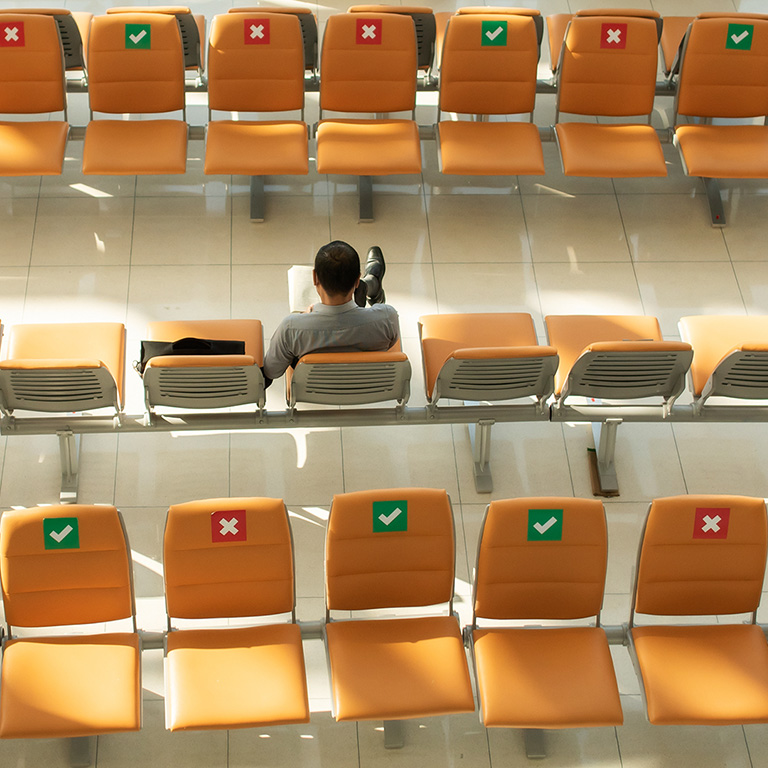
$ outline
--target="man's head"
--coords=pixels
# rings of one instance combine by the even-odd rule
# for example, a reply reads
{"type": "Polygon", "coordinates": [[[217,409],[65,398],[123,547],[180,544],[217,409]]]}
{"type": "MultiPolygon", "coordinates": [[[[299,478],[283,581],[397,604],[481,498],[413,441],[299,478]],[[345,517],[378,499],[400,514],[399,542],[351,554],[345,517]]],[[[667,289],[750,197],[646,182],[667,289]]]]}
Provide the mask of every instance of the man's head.
{"type": "Polygon", "coordinates": [[[360,257],[354,248],[344,241],[333,241],[321,247],[316,254],[314,268],[316,281],[330,297],[339,298],[344,297],[354,290],[360,277],[360,257]]]}

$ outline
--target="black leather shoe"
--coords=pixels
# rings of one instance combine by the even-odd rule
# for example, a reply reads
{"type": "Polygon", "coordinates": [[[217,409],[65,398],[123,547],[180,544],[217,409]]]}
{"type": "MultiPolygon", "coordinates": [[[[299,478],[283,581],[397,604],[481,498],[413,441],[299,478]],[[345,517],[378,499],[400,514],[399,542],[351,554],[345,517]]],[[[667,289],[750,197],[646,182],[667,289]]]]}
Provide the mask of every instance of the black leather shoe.
{"type": "Polygon", "coordinates": [[[368,251],[364,274],[362,281],[366,286],[368,303],[371,305],[385,302],[386,298],[382,283],[386,268],[385,261],[381,249],[377,246],[373,246],[368,251]]]}

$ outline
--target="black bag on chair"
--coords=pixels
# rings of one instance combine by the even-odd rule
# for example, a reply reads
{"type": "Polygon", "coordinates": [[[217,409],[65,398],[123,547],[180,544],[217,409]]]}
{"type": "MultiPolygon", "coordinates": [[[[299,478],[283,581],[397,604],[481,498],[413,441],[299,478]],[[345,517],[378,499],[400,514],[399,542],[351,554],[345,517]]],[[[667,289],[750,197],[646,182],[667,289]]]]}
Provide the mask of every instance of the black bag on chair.
{"type": "Polygon", "coordinates": [[[140,360],[133,364],[142,375],[149,360],[156,356],[181,355],[241,355],[245,353],[245,342],[238,340],[215,340],[186,337],[172,342],[164,341],[141,341],[141,351],[140,360]]]}

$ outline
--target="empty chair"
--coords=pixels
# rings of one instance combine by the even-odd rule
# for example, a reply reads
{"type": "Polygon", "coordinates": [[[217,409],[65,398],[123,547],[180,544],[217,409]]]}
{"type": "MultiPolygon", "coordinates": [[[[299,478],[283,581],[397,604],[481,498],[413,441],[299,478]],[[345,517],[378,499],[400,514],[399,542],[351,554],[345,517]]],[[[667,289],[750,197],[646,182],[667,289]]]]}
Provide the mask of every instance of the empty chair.
{"type": "Polygon", "coordinates": [[[229,9],[227,13],[246,13],[250,14],[266,12],[270,14],[282,13],[295,15],[300,23],[304,47],[305,68],[316,80],[318,68],[318,32],[317,19],[314,13],[308,8],[298,7],[254,6],[256,7],[237,7],[229,9]]]}
{"type": "Polygon", "coordinates": [[[141,725],[141,678],[140,645],[136,627],[130,552],[119,512],[112,506],[65,505],[5,511],[0,519],[0,572],[6,621],[11,635],[3,644],[0,696],[0,738],[40,738],[79,737],[139,729],[141,725]],[[90,625],[127,620],[131,630],[99,632],[90,625]],[[13,628],[37,628],[36,637],[16,637],[13,628]],[[61,634],[61,625],[77,625],[78,634],[61,634]]]}
{"type": "Polygon", "coordinates": [[[226,729],[309,722],[309,707],[300,629],[295,621],[295,586],[292,544],[287,511],[283,500],[264,498],[228,498],[189,502],[169,507],[164,537],[164,573],[168,626],[166,642],[166,727],[172,730],[226,729]],[[195,622],[214,619],[231,619],[249,617],[249,625],[214,628],[192,627],[195,622]],[[185,628],[173,628],[181,622],[185,628]]]}
{"type": "Polygon", "coordinates": [[[476,175],[525,175],[545,173],[539,130],[532,122],[535,98],[539,44],[534,16],[462,13],[450,18],[443,43],[437,133],[440,169],[443,174],[476,175]],[[488,121],[487,116],[518,115],[527,115],[527,122],[488,121]],[[483,117],[479,120],[443,120],[441,115],[447,112],[483,117]]]}
{"type": "Polygon", "coordinates": [[[185,120],[184,61],[178,23],[174,15],[158,13],[114,13],[109,15],[94,17],[91,26],[88,55],[91,120],[86,129],[83,152],[83,173],[87,175],[101,174],[116,175],[183,174],[186,166],[187,128],[185,120]],[[170,113],[181,110],[183,119],[93,119],[93,112],[117,114],[149,114],[170,113]]]}
{"type": "Polygon", "coordinates": [[[649,177],[667,175],[663,151],[658,137],[650,122],[656,87],[658,29],[655,19],[626,16],[577,16],[570,21],[563,44],[557,77],[558,90],[555,132],[565,175],[593,177],[649,177]],[[603,123],[585,122],[561,122],[561,113],[621,118],[622,122],[603,123]],[[629,117],[645,119],[646,123],[626,122],[629,117]]]}
{"type": "Polygon", "coordinates": [[[317,127],[317,169],[319,173],[359,176],[360,220],[373,220],[371,176],[421,173],[421,155],[418,126],[412,117],[415,109],[417,54],[413,20],[408,16],[388,12],[384,14],[338,14],[331,16],[326,24],[321,55],[320,120],[317,127]],[[347,119],[322,117],[326,112],[387,114],[410,111],[410,119],[355,118],[347,119]]]}
{"type": "Polygon", "coordinates": [[[725,215],[717,178],[768,178],[768,126],[765,122],[768,111],[768,68],[765,63],[768,52],[768,15],[733,14],[725,17],[698,18],[693,22],[685,39],[675,104],[675,144],[679,147],[686,175],[702,177],[706,185],[712,226],[725,226],[725,215]],[[726,118],[729,124],[713,123],[716,118],[726,118]],[[694,122],[686,122],[680,116],[700,119],[694,122]]]}
{"type": "Polygon", "coordinates": [[[303,119],[304,105],[304,45],[298,16],[291,14],[273,14],[260,12],[218,15],[214,18],[211,29],[208,63],[208,100],[209,116],[204,170],[206,174],[242,174],[251,176],[251,220],[264,220],[264,175],[308,174],[308,129],[303,119]],[[300,111],[301,120],[213,120],[212,111],[271,112],[300,111]]]}
{"type": "Polygon", "coordinates": [[[15,409],[48,412],[79,412],[100,408],[113,408],[117,413],[122,409],[124,386],[125,354],[125,327],[118,323],[57,323],[53,324],[22,324],[11,326],[6,358],[0,362],[0,396],[3,412],[11,414],[15,409]]]}
{"type": "Polygon", "coordinates": [[[532,318],[526,313],[457,314],[427,315],[419,318],[419,325],[427,400],[435,406],[442,397],[460,400],[503,400],[527,397],[533,397],[541,408],[553,392],[554,375],[558,364],[557,351],[552,347],[538,345],[532,318]]]}
{"type": "Polygon", "coordinates": [[[395,400],[399,409],[404,406],[410,394],[411,367],[407,357],[401,350],[398,342],[392,349],[384,351],[311,353],[300,358],[293,372],[289,369],[286,376],[286,394],[289,407],[293,409],[298,403],[308,403],[330,405],[360,405],[395,400]]]}
{"type": "Polygon", "coordinates": [[[385,745],[402,747],[402,740],[394,735],[389,721],[474,711],[472,690],[459,623],[452,614],[455,559],[454,527],[450,502],[445,490],[406,488],[341,494],[334,497],[328,522],[326,545],[326,635],[335,720],[385,720],[385,745]],[[408,618],[383,617],[387,610],[408,607],[425,609],[415,616],[410,611],[408,618]],[[357,618],[359,611],[381,611],[382,618],[357,618]],[[331,613],[351,611],[356,618],[332,620],[331,613]]]}
{"type": "Polygon", "coordinates": [[[640,545],[630,620],[630,650],[634,653],[640,673],[649,722],[660,725],[685,724],[717,725],[768,722],[768,644],[761,628],[755,624],[755,614],[760,600],[766,561],[766,510],[763,498],[694,495],[657,499],[651,503],[640,545]],[[751,614],[748,623],[725,623],[737,620],[736,614],[751,614]],[[642,614],[653,618],[653,625],[638,626],[642,614]]]}
{"type": "Polygon", "coordinates": [[[56,175],[61,174],[68,132],[67,111],[62,50],[54,16],[1,12],[0,18],[0,114],[13,115],[43,115],[39,120],[0,121],[0,176],[23,176],[56,175]],[[63,113],[63,120],[48,120],[47,113],[63,113]]]}
{"type": "Polygon", "coordinates": [[[682,317],[679,323],[681,338],[692,346],[694,354],[690,370],[691,387],[694,395],[694,407],[700,415],[708,398],[715,396],[753,400],[768,400],[768,316],[732,316],[712,315],[682,317]]]}
{"type": "Polygon", "coordinates": [[[146,410],[152,414],[156,408],[166,406],[180,408],[219,408],[254,403],[260,410],[264,405],[264,380],[261,370],[263,362],[263,334],[261,321],[255,320],[195,320],[191,321],[162,321],[150,323],[147,328],[147,340],[173,342],[187,338],[244,342],[244,352],[240,354],[213,355],[205,354],[169,354],[151,358],[143,372],[146,410]]]}
{"type": "Polygon", "coordinates": [[[607,530],[602,501],[559,497],[542,497],[493,501],[486,510],[481,530],[474,584],[472,635],[482,722],[488,727],[543,729],[619,725],[624,721],[606,633],[599,627],[607,563],[607,530]],[[589,619],[594,625],[578,625],[575,620],[589,619]]]}

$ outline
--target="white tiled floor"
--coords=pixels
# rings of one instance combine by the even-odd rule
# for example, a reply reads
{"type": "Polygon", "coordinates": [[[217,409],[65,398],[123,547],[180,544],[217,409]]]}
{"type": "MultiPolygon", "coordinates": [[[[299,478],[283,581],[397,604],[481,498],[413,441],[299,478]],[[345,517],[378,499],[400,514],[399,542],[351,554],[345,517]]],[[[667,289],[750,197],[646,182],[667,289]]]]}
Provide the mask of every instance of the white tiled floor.
{"type": "MultiPolygon", "coordinates": [[[[644,313],[659,315],[665,335],[676,337],[679,316],[706,312],[768,314],[768,182],[726,182],[727,229],[712,230],[702,184],[684,176],[674,147],[664,147],[671,176],[660,180],[565,179],[553,144],[545,144],[546,176],[506,180],[454,179],[438,174],[434,142],[424,141],[424,176],[382,180],[376,186],[375,223],[359,224],[351,180],[317,176],[269,179],[266,223],[248,221],[247,179],[202,176],[202,142],[190,142],[188,174],[180,178],[84,178],[80,172],[81,143],[71,142],[62,178],[0,180],[0,313],[3,323],[102,319],[125,322],[134,354],[147,320],[177,318],[259,317],[268,337],[287,309],[286,266],[310,262],[318,246],[332,238],[346,239],[361,250],[380,243],[388,260],[387,295],[401,315],[404,346],[414,365],[413,404],[424,404],[415,323],[421,313],[461,311],[530,311],[543,341],[545,313],[644,313]],[[85,184],[108,195],[96,198],[72,184],[85,184]]],[[[123,511],[134,550],[140,625],[149,631],[162,629],[162,532],[166,504],[204,497],[251,494],[284,496],[290,509],[297,551],[298,614],[303,621],[322,618],[324,528],[332,494],[365,488],[423,484],[448,488],[458,525],[457,608],[467,616],[470,575],[486,497],[475,492],[467,428],[462,426],[414,426],[198,436],[145,435],[89,436],[83,439],[81,500],[117,504],[123,511]]],[[[99,737],[97,767],[242,768],[253,765],[373,768],[377,766],[496,766],[526,763],[520,733],[482,728],[476,715],[409,722],[405,750],[385,753],[377,723],[333,723],[321,641],[306,640],[313,722],[306,726],[189,734],[167,733],[163,726],[162,652],[146,651],[144,727],[140,733],[99,737]]],[[[626,621],[636,545],[647,503],[655,496],[689,492],[736,492],[768,496],[767,439],[763,425],[626,425],[620,430],[617,458],[622,494],[607,503],[610,551],[604,618],[609,625],[626,621]]],[[[627,649],[613,647],[626,721],[623,727],[550,733],[548,766],[696,767],[768,765],[767,726],[715,728],[654,727],[647,724],[627,649]]],[[[495,426],[492,461],[496,498],[520,495],[589,495],[586,450],[593,444],[587,426],[541,423],[495,426]]],[[[0,506],[56,502],[60,471],[55,437],[0,438],[0,506]]],[[[0,767],[35,768],[67,765],[66,748],[61,742],[0,742],[0,767]]],[[[693,14],[701,10],[768,10],[765,0],[648,0],[626,4],[654,8],[664,14],[693,14]]],[[[546,14],[602,4],[575,0],[532,0],[546,14]]],[[[115,3],[110,0],[65,0],[69,8],[99,12],[115,3]]],[[[129,371],[128,412],[141,411],[141,387],[129,371]]],[[[543,126],[554,116],[552,97],[542,97],[535,118],[543,126]]],[[[209,17],[235,2],[210,0],[192,6],[209,17]]],[[[323,19],[346,2],[304,3],[323,19]]],[[[435,119],[433,95],[425,95],[418,115],[425,124],[435,119]]],[[[655,119],[661,125],[671,117],[671,98],[658,98],[655,119]]],[[[269,393],[270,408],[282,407],[281,381],[269,393]]],[[[87,113],[83,97],[74,98],[74,122],[87,113]]],[[[441,0],[434,10],[458,8],[460,0],[441,0]]],[[[308,118],[313,119],[317,96],[311,95],[308,118]]]]}

